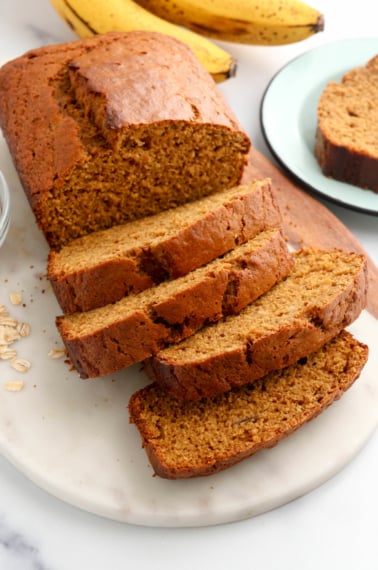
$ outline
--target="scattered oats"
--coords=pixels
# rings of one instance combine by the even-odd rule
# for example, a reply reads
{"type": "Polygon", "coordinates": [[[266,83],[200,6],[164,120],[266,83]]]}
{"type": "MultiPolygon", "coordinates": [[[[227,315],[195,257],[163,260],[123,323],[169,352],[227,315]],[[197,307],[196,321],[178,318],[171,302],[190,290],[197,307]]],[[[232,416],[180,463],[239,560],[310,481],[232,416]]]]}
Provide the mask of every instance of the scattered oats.
{"type": "Polygon", "coordinates": [[[0,324],[0,338],[1,344],[10,344],[17,340],[21,337],[15,327],[3,325],[0,324]]]}
{"type": "Polygon", "coordinates": [[[22,381],[9,381],[4,384],[4,388],[9,391],[16,392],[21,391],[24,387],[24,382],[22,381]]]}
{"type": "Polygon", "coordinates": [[[5,326],[12,327],[16,327],[18,322],[16,318],[11,317],[7,316],[1,316],[0,321],[0,325],[5,326]]]}
{"type": "MultiPolygon", "coordinates": [[[[27,323],[19,322],[16,318],[10,317],[7,309],[4,305],[0,305],[0,360],[9,360],[12,367],[18,371],[25,372],[31,367],[31,363],[27,360],[22,358],[17,358],[17,351],[12,349],[11,345],[20,338],[28,336],[30,333],[30,327],[27,323]]],[[[12,304],[19,304],[23,301],[21,295],[17,293],[11,293],[10,297],[12,304]]]]}
{"type": "Polygon", "coordinates": [[[21,322],[17,324],[16,329],[20,336],[22,337],[26,337],[30,335],[30,325],[27,323],[21,322]]]}
{"type": "Polygon", "coordinates": [[[17,354],[17,351],[15,350],[9,349],[6,347],[1,347],[4,348],[0,351],[0,359],[4,360],[8,360],[16,358],[17,354]]]}
{"type": "Polygon", "coordinates": [[[29,370],[31,366],[31,364],[28,360],[21,358],[16,358],[11,361],[11,366],[16,370],[20,372],[25,372],[29,370]]]}
{"type": "Polygon", "coordinates": [[[10,298],[10,302],[14,305],[18,305],[22,303],[22,297],[19,293],[15,292],[11,292],[9,296],[10,298]]]}
{"type": "Polygon", "coordinates": [[[65,349],[52,349],[48,352],[48,356],[53,359],[58,359],[63,357],[67,354],[66,353],[65,349]]]}

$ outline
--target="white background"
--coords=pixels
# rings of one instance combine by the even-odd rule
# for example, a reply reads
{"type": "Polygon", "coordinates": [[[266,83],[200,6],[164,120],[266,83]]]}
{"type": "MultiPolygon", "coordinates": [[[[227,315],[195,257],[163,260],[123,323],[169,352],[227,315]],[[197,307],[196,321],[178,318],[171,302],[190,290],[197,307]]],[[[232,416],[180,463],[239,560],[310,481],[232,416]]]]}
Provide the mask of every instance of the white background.
{"type": "MultiPolygon", "coordinates": [[[[340,473],[311,493],[285,506],[250,520],[213,527],[185,529],[163,529],[131,526],[99,518],[65,504],[39,489],[20,474],[6,460],[0,460],[0,570],[117,570],[136,567],[140,569],[191,570],[195,568],[228,569],[309,569],[378,570],[377,540],[378,480],[378,434],[376,434],[357,457],[340,473]]],[[[318,0],[315,4],[326,16],[326,31],[298,44],[276,48],[270,48],[224,44],[239,61],[238,76],[219,87],[229,100],[257,148],[268,154],[259,126],[259,104],[268,82],[280,67],[297,55],[320,44],[343,38],[378,35],[375,1],[367,0],[351,3],[344,0],[318,0]]],[[[40,44],[74,39],[74,35],[56,15],[47,0],[0,0],[0,64],[40,44]]],[[[335,206],[329,207],[355,234],[378,263],[378,218],[355,213],[335,206]]]]}

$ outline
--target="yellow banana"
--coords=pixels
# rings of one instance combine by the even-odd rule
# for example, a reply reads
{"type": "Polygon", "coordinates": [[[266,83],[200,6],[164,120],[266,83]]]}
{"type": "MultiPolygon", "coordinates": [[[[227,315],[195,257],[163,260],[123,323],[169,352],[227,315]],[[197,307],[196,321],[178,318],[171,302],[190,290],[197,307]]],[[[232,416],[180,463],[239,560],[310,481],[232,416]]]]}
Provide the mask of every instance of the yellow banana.
{"type": "Polygon", "coordinates": [[[324,16],[317,10],[299,0],[136,0],[139,4],[153,13],[169,21],[210,37],[226,41],[257,45],[279,45],[293,43],[303,40],[324,29],[324,16]]]}
{"type": "Polygon", "coordinates": [[[236,75],[236,62],[230,54],[209,40],[194,32],[184,29],[153,14],[137,4],[132,0],[49,0],[58,13],[75,32],[80,37],[87,37],[110,31],[127,31],[142,30],[159,32],[176,38],[189,46],[202,64],[218,83],[236,75]]]}

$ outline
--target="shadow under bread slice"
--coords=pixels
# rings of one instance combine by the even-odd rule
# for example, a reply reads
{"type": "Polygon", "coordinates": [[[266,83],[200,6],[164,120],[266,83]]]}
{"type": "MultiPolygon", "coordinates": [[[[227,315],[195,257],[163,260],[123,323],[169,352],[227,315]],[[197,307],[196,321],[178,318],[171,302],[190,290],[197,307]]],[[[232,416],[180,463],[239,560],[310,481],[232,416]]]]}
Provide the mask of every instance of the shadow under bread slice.
{"type": "Polygon", "coordinates": [[[51,251],[48,260],[48,276],[63,312],[87,311],[119,300],[126,295],[144,290],[166,280],[184,275],[247,241],[265,229],[281,226],[281,216],[273,196],[269,180],[262,180],[234,188],[152,216],[93,233],[73,241],[59,251],[51,251]]]}
{"type": "Polygon", "coordinates": [[[261,379],[212,398],[206,398],[196,401],[182,401],[171,396],[155,383],[151,384],[132,395],[129,404],[130,421],[135,424],[140,433],[143,446],[157,475],[171,479],[188,478],[213,474],[229,467],[251,456],[264,448],[270,448],[325,410],[347,390],[358,377],[368,358],[368,347],[354,339],[348,332],[342,331],[339,335],[309,356],[284,369],[270,373],[261,379]]]}
{"type": "Polygon", "coordinates": [[[320,251],[305,249],[294,254],[295,266],[287,277],[237,315],[227,317],[215,324],[204,328],[186,340],[162,350],[145,363],[145,369],[151,378],[159,383],[166,391],[179,398],[191,400],[214,396],[262,377],[269,372],[289,365],[319,348],[356,319],[366,304],[367,294],[367,264],[364,256],[340,251],[320,251]]]}
{"type": "Polygon", "coordinates": [[[136,362],[142,361],[170,343],[178,342],[209,322],[215,322],[226,315],[238,312],[246,305],[271,288],[278,281],[287,275],[294,265],[281,229],[271,229],[261,233],[251,240],[205,266],[175,280],[167,281],[157,286],[124,298],[116,303],[87,312],[57,317],[58,329],[74,365],[83,378],[96,377],[115,372],[136,362]]]}

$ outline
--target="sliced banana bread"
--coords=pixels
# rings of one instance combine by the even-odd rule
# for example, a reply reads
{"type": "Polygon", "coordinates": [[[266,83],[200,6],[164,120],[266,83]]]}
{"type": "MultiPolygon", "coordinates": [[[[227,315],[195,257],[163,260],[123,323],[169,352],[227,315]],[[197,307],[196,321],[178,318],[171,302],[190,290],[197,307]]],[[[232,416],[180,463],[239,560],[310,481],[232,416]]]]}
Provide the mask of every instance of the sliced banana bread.
{"type": "Polygon", "coordinates": [[[225,315],[237,312],[270,288],[290,271],[294,263],[280,229],[273,229],[261,233],[251,240],[237,247],[224,256],[178,279],[164,282],[157,286],[124,298],[116,303],[87,312],[57,317],[57,326],[73,363],[83,378],[100,376],[114,372],[146,358],[168,344],[177,342],[191,334],[207,323],[216,321],[225,315]]]}
{"type": "Polygon", "coordinates": [[[130,420],[139,430],[143,444],[153,468],[159,476],[171,479],[186,478],[213,474],[241,461],[266,448],[270,448],[315,417],[343,395],[358,377],[368,357],[368,348],[344,331],[315,352],[283,370],[272,372],[261,379],[213,398],[204,398],[195,402],[181,401],[169,395],[154,382],[133,395],[129,403],[130,420]]]}
{"type": "Polygon", "coordinates": [[[109,33],[58,45],[50,45],[35,49],[5,64],[0,70],[0,123],[25,190],[39,225],[51,247],[55,249],[79,236],[179,205],[236,185],[240,182],[250,146],[249,138],[211,77],[186,45],[163,34],[145,31],[109,33]]]}
{"type": "Polygon", "coordinates": [[[51,251],[48,262],[48,275],[63,312],[87,311],[119,300],[130,293],[136,293],[168,279],[179,277],[205,264],[251,238],[264,229],[281,226],[281,217],[273,196],[269,180],[263,180],[219,193],[161,213],[101,231],[95,232],[71,242],[58,251],[51,251]]]}
{"type": "Polygon", "coordinates": [[[378,54],[367,63],[366,67],[359,67],[346,73],[341,82],[331,82],[327,85],[320,98],[318,105],[318,125],[316,139],[315,154],[324,174],[338,180],[378,192],[378,54]]]}
{"type": "Polygon", "coordinates": [[[162,350],[145,363],[147,374],[171,394],[181,399],[196,399],[213,396],[250,382],[270,372],[287,366],[317,349],[357,318],[366,303],[367,293],[367,266],[365,257],[354,253],[317,251],[306,249],[295,254],[295,265],[289,275],[256,301],[248,306],[235,316],[230,316],[213,325],[204,328],[186,340],[162,350]]]}

